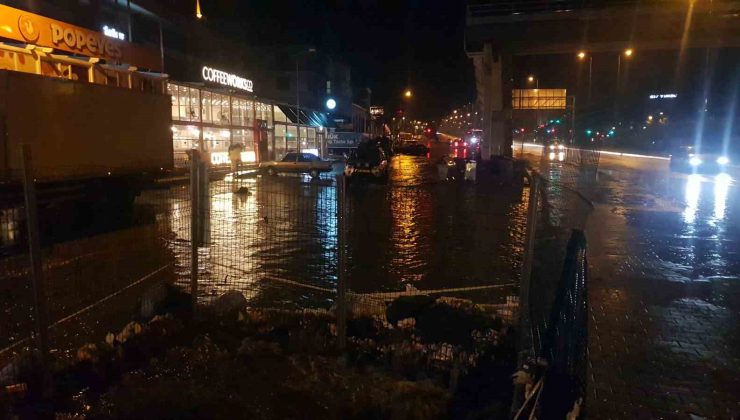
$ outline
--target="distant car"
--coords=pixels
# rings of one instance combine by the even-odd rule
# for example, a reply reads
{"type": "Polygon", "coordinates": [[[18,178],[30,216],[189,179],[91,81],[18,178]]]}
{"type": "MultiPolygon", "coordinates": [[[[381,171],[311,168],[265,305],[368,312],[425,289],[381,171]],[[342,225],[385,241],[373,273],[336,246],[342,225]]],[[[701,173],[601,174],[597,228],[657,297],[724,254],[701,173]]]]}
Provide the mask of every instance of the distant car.
{"type": "Polygon", "coordinates": [[[670,167],[672,171],[683,172],[712,173],[720,173],[725,172],[726,168],[730,163],[729,157],[721,152],[706,146],[700,150],[696,150],[693,146],[685,146],[677,149],[671,154],[670,163],[670,167]]]}
{"type": "Polygon", "coordinates": [[[332,162],[326,161],[311,153],[305,153],[289,152],[280,161],[269,161],[260,163],[259,168],[261,172],[273,176],[279,173],[307,173],[313,178],[318,178],[321,172],[328,172],[332,170],[332,162]]]}
{"type": "Polygon", "coordinates": [[[387,180],[389,171],[389,164],[388,157],[383,148],[377,142],[371,141],[367,141],[360,144],[347,160],[344,171],[344,174],[350,179],[361,177],[371,178],[381,180],[387,180]]]}
{"type": "Polygon", "coordinates": [[[548,145],[546,150],[548,155],[548,159],[552,161],[559,161],[561,162],[565,160],[566,151],[566,147],[562,144],[557,141],[553,141],[548,145]]]}
{"type": "Polygon", "coordinates": [[[417,156],[421,156],[425,155],[429,152],[429,148],[425,145],[417,142],[407,142],[397,147],[396,151],[400,154],[403,154],[417,156]]]}
{"type": "Polygon", "coordinates": [[[466,141],[462,139],[455,139],[450,142],[450,156],[455,159],[472,160],[476,160],[480,159],[481,152],[479,139],[475,139],[475,141],[466,141]]]}

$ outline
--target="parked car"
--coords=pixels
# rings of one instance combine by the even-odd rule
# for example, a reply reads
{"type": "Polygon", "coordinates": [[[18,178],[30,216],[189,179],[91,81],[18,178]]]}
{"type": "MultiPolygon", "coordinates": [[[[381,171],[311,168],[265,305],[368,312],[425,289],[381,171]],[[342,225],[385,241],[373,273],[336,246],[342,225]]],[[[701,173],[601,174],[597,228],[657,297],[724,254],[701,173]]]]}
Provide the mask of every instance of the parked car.
{"type": "Polygon", "coordinates": [[[422,156],[428,154],[429,150],[426,145],[416,142],[406,142],[398,147],[396,151],[400,154],[403,154],[417,156],[422,156]]]}
{"type": "Polygon", "coordinates": [[[671,154],[670,167],[672,171],[685,172],[710,173],[720,173],[725,172],[726,168],[730,163],[729,157],[718,150],[707,145],[703,145],[701,150],[697,150],[692,146],[684,146],[677,149],[671,154]]]}
{"type": "Polygon", "coordinates": [[[346,163],[344,173],[349,179],[360,177],[367,177],[382,180],[388,180],[389,164],[388,158],[383,148],[377,142],[371,141],[367,141],[359,144],[357,149],[351,154],[346,163]]]}
{"type": "Polygon", "coordinates": [[[259,168],[261,172],[273,176],[279,173],[307,173],[313,178],[318,178],[321,172],[328,172],[332,170],[332,162],[326,161],[311,153],[305,153],[289,152],[283,158],[278,161],[269,161],[260,163],[259,168]]]}

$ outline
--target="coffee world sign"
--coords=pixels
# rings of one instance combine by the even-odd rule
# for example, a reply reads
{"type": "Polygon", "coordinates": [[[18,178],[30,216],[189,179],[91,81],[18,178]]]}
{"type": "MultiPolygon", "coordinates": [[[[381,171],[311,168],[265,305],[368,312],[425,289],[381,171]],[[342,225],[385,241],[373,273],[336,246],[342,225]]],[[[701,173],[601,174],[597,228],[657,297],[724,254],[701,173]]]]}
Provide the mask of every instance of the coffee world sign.
{"type": "Polygon", "coordinates": [[[253,81],[236,75],[212,68],[207,66],[203,66],[201,72],[203,80],[225,86],[250,92],[253,92],[253,81]]]}

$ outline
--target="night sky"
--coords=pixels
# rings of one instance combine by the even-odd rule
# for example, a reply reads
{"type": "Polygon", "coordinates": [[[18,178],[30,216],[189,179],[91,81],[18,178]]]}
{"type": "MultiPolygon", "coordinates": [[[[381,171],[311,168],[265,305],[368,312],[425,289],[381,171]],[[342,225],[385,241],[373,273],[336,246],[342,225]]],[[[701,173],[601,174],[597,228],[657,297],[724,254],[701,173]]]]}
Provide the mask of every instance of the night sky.
{"type": "MultiPolygon", "coordinates": [[[[445,0],[286,0],[264,1],[224,0],[201,0],[207,25],[230,38],[239,40],[247,45],[296,44],[312,45],[350,64],[356,99],[361,98],[360,91],[368,86],[373,92],[373,104],[385,106],[389,114],[399,107],[406,109],[407,115],[416,118],[439,118],[455,107],[475,99],[475,87],[472,62],[464,54],[465,1],[445,0]],[[413,101],[404,102],[400,96],[408,86],[414,93],[413,101]]],[[[641,114],[648,94],[678,90],[683,93],[680,102],[686,113],[694,113],[705,87],[710,91],[710,107],[721,114],[736,99],[740,60],[737,51],[718,51],[706,74],[705,50],[693,50],[688,53],[687,64],[679,71],[676,66],[678,51],[649,52],[639,50],[625,67],[622,98],[626,108],[641,114]],[[705,77],[710,83],[704,87],[705,77]]],[[[585,67],[570,54],[531,57],[514,57],[514,87],[526,87],[526,76],[534,73],[540,80],[540,87],[568,87],[569,93],[585,99],[585,67]]],[[[609,115],[614,99],[616,52],[599,54],[593,58],[593,112],[609,115]]],[[[193,9],[182,12],[192,14],[193,9]]]]}
{"type": "Polygon", "coordinates": [[[412,101],[403,105],[408,115],[420,118],[436,118],[449,111],[450,107],[473,100],[475,96],[472,62],[464,55],[463,42],[465,2],[450,0],[414,0],[410,1],[374,0],[326,1],[315,0],[251,1],[235,0],[202,0],[203,13],[207,16],[209,26],[251,45],[290,44],[312,44],[351,65],[353,87],[358,90],[368,87],[372,89],[374,104],[385,105],[388,113],[401,105],[401,94],[408,86],[415,94],[412,101]]]}

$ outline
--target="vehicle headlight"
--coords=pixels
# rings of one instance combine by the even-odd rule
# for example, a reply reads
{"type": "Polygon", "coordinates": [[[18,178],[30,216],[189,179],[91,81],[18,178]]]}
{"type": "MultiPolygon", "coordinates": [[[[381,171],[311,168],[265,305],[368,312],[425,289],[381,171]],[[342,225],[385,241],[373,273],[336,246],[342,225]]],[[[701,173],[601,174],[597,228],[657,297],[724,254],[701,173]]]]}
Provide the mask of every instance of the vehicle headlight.
{"type": "Polygon", "coordinates": [[[702,164],[702,160],[698,157],[696,156],[692,156],[689,160],[689,164],[692,166],[698,166],[702,164]]]}
{"type": "Polygon", "coordinates": [[[554,150],[555,149],[555,145],[551,145],[549,146],[550,150],[554,150]]]}
{"type": "Polygon", "coordinates": [[[564,148],[564,145],[560,145],[557,147],[561,150],[564,150],[565,146],[564,148]]]}
{"type": "Polygon", "coordinates": [[[730,162],[728,157],[724,156],[721,156],[716,159],[716,163],[720,165],[726,165],[730,162]]]}
{"type": "Polygon", "coordinates": [[[471,143],[474,144],[478,142],[478,138],[474,137],[473,136],[470,140],[471,143]]]}
{"type": "Polygon", "coordinates": [[[554,152],[550,152],[548,156],[550,161],[555,159],[555,154],[554,152]]]}

